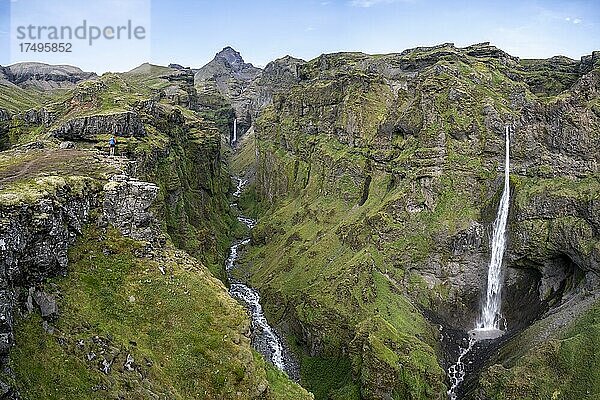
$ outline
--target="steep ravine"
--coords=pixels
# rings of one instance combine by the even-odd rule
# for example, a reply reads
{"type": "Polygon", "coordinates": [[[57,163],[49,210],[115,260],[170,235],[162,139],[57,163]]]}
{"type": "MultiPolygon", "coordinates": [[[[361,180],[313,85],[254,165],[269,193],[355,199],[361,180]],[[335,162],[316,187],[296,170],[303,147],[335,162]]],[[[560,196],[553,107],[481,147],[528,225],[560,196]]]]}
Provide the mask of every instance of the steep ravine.
{"type": "Polygon", "coordinates": [[[184,108],[156,100],[139,101],[138,93],[126,118],[119,112],[87,117],[84,130],[73,116],[84,102],[89,112],[104,103],[95,101],[100,97],[126,93],[123,88],[145,79],[157,79],[148,71],[143,75],[105,75],[97,82],[77,86],[63,104],[53,105],[58,110],[48,125],[34,117],[26,126],[20,122],[24,114],[16,114],[10,125],[11,148],[0,153],[0,259],[2,267],[2,367],[0,389],[2,398],[44,399],[61,398],[95,399],[118,398],[136,399],[239,398],[281,399],[310,399],[310,395],[263,359],[250,345],[250,319],[243,308],[228,294],[225,285],[213,276],[222,271],[229,241],[236,222],[226,202],[231,185],[221,160],[221,135],[215,124],[184,108]],[[116,129],[120,134],[117,158],[105,156],[102,146],[106,129],[116,129]],[[39,134],[36,142],[20,144],[33,130],[39,134]],[[69,116],[62,115],[64,104],[73,107],[69,116]],[[49,129],[54,123],[67,128],[56,131],[49,129]]]}
{"type": "MultiPolygon", "coordinates": [[[[259,293],[253,288],[249,286],[238,277],[238,259],[241,253],[250,242],[250,237],[244,237],[232,243],[225,265],[230,295],[240,301],[248,311],[251,319],[251,334],[253,347],[278,369],[284,372],[291,378],[297,382],[299,378],[298,364],[285,342],[269,323],[264,314],[259,293]]],[[[233,195],[234,201],[238,201],[245,189],[248,181],[234,176],[236,183],[236,189],[233,195]]],[[[237,220],[250,230],[256,226],[256,221],[238,213],[237,220]]],[[[239,205],[235,202],[229,205],[239,213],[239,205]]]]}
{"type": "Polygon", "coordinates": [[[486,283],[494,218],[504,189],[505,125],[514,126],[511,149],[510,192],[502,299],[507,334],[468,353],[467,375],[457,396],[462,399],[594,399],[599,398],[600,288],[600,52],[577,59],[521,60],[485,43],[462,48],[447,44],[384,55],[353,53],[324,54],[309,62],[285,56],[260,69],[245,63],[234,49],[226,48],[200,71],[144,65],[124,74],[107,74],[90,81],[76,69],[67,90],[43,94],[16,85],[0,111],[0,351],[0,397],[16,398],[299,399],[446,399],[450,382],[446,373],[478,315],[486,283]],[[298,386],[251,347],[253,343],[269,359],[273,354],[242,305],[228,294],[227,275],[244,283],[255,307],[249,308],[264,333],[276,333],[298,361],[298,386]],[[230,172],[249,181],[246,191],[235,190],[241,221],[230,204],[230,172]],[[118,157],[105,157],[104,143],[115,132],[119,137],[118,157]],[[240,123],[240,140],[228,159],[233,117],[240,123]],[[229,254],[235,268],[225,268],[229,248],[244,251],[229,254]],[[249,232],[242,224],[258,221],[249,232]]]}

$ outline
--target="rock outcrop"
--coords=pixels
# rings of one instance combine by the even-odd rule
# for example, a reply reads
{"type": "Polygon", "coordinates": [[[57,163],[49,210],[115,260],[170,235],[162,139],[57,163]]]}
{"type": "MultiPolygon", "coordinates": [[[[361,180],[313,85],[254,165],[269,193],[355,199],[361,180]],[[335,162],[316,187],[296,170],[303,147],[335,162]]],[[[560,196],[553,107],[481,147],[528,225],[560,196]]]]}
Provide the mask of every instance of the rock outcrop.
{"type": "Polygon", "coordinates": [[[9,132],[10,129],[11,115],[7,110],[0,109],[0,151],[4,150],[9,147],[10,143],[9,132]]]}
{"type": "Polygon", "coordinates": [[[145,129],[138,115],[134,112],[129,111],[119,113],[94,115],[70,119],[51,131],[51,134],[55,137],[66,140],[95,140],[97,135],[110,135],[126,137],[142,137],[146,135],[145,129]]]}
{"type": "Polygon", "coordinates": [[[138,240],[150,242],[154,242],[158,240],[160,235],[160,227],[156,218],[149,210],[156,198],[160,188],[154,184],[137,180],[122,175],[120,176],[113,176],[109,182],[103,188],[104,195],[103,202],[103,212],[105,220],[118,229],[125,236],[138,240]]]}

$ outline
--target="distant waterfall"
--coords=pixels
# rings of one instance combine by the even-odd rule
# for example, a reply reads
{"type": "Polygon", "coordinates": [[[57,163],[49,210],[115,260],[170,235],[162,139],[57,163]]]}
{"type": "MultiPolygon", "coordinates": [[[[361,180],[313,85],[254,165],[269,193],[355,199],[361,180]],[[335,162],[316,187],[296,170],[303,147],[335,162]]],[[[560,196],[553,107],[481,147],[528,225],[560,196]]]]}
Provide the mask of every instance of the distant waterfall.
{"type": "Polygon", "coordinates": [[[485,302],[482,307],[481,313],[477,325],[477,329],[492,330],[500,330],[501,312],[502,265],[506,244],[506,229],[509,209],[510,185],[509,178],[510,160],[509,153],[510,141],[509,137],[510,133],[508,125],[505,129],[505,141],[506,145],[505,156],[505,176],[504,189],[493,228],[492,247],[491,258],[488,271],[487,292],[485,302]]]}

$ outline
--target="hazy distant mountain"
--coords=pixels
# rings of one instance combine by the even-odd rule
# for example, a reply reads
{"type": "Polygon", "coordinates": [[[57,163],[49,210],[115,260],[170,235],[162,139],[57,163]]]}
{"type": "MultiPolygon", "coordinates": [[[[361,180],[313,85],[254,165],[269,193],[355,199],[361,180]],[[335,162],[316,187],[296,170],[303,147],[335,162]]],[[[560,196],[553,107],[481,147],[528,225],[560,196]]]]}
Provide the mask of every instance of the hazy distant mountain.
{"type": "Polygon", "coordinates": [[[10,82],[22,87],[32,86],[44,90],[60,88],[69,88],[73,87],[78,83],[85,80],[96,78],[96,74],[92,72],[83,72],[80,68],[68,65],[52,65],[34,62],[23,62],[4,67],[0,67],[0,76],[2,80],[10,82]]]}

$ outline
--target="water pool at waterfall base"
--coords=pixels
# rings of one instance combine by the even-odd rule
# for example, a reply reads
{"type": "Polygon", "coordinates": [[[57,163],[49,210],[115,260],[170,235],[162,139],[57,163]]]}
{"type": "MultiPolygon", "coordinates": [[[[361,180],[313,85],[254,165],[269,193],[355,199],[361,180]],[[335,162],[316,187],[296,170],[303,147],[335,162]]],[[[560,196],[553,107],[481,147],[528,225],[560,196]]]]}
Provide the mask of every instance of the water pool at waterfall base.
{"type": "Polygon", "coordinates": [[[502,336],[506,332],[500,329],[490,328],[477,328],[472,330],[468,331],[468,333],[470,340],[474,340],[475,342],[483,340],[489,340],[496,339],[502,336]]]}

